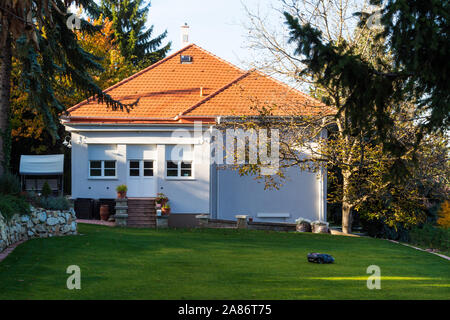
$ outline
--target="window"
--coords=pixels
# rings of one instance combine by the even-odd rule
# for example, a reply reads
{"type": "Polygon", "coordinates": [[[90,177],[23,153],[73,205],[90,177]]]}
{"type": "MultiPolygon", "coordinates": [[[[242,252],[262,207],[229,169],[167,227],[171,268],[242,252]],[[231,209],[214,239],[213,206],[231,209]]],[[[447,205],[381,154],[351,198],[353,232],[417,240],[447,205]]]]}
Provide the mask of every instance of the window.
{"type": "Polygon", "coordinates": [[[193,59],[192,60],[192,56],[186,55],[181,55],[180,58],[180,63],[184,64],[185,63],[192,63],[193,59]]]}
{"type": "Polygon", "coordinates": [[[188,177],[192,176],[192,163],[188,162],[181,162],[181,176],[184,177],[188,177]]]}
{"type": "Polygon", "coordinates": [[[116,177],[116,161],[106,160],[93,160],[95,161],[90,161],[89,176],[92,177],[105,177],[112,178],[116,177]]]}
{"type": "Polygon", "coordinates": [[[132,177],[138,177],[142,176],[147,177],[151,177],[154,175],[153,166],[153,161],[149,160],[130,160],[129,163],[129,176],[132,177]],[[141,168],[141,164],[142,162],[142,166],[141,168]]]}
{"type": "Polygon", "coordinates": [[[140,162],[138,161],[130,161],[129,164],[129,175],[133,177],[134,176],[140,176],[140,162]]]}
{"type": "Polygon", "coordinates": [[[178,163],[176,162],[171,161],[167,161],[167,176],[170,177],[177,177],[178,175],[178,163]]]}
{"type": "Polygon", "coordinates": [[[167,177],[186,177],[184,178],[192,177],[192,162],[188,161],[167,161],[167,177]]]}
{"type": "Polygon", "coordinates": [[[102,161],[90,161],[90,176],[97,177],[102,175],[102,168],[101,170],[102,165],[102,161]]]}
{"type": "Polygon", "coordinates": [[[143,161],[144,165],[144,176],[153,176],[153,161],[143,161]]]}

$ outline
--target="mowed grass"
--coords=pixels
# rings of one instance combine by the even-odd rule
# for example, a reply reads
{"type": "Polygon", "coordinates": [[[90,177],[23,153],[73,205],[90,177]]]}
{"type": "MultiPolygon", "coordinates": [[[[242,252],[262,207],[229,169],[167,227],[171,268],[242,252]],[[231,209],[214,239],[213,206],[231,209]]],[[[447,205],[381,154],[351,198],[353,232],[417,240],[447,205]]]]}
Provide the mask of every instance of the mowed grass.
{"type": "Polygon", "coordinates": [[[0,265],[0,299],[450,299],[450,262],[431,254],[419,251],[383,240],[325,235],[222,229],[203,229],[153,230],[125,229],[79,224],[79,232],[83,235],[31,240],[17,247],[0,265]],[[67,290],[66,283],[68,276],[66,270],[69,265],[78,265],[81,269],[81,290],[67,290]],[[371,264],[381,267],[381,290],[369,290],[366,285],[368,275],[366,271],[371,264]],[[322,252],[332,254],[336,260],[334,264],[320,265],[307,262],[306,255],[310,252],[322,252]]]}

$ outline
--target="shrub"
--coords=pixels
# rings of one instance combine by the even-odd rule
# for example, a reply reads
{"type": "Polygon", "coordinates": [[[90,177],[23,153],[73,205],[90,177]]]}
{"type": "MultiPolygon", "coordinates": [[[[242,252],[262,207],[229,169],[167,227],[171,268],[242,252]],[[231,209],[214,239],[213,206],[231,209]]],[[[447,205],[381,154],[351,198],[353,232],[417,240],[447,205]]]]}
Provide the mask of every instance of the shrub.
{"type": "Polygon", "coordinates": [[[363,228],[368,234],[370,237],[387,239],[399,241],[409,241],[409,230],[402,225],[398,223],[393,227],[389,226],[383,222],[383,219],[368,219],[364,216],[360,221],[363,228]]]}
{"type": "Polygon", "coordinates": [[[37,206],[50,210],[67,210],[70,208],[70,204],[69,200],[62,196],[58,196],[60,197],[45,197],[37,198],[35,201],[37,205],[37,206]]]}
{"type": "Polygon", "coordinates": [[[50,196],[52,194],[52,190],[50,186],[46,180],[44,184],[43,183],[42,192],[42,196],[46,198],[50,196]]]}
{"type": "Polygon", "coordinates": [[[413,227],[410,232],[410,243],[420,246],[428,248],[438,249],[442,251],[446,251],[450,250],[450,229],[446,228],[439,227],[435,227],[428,223],[420,227],[413,227]]]}
{"type": "Polygon", "coordinates": [[[21,191],[21,184],[19,178],[15,175],[8,172],[5,172],[0,178],[0,193],[6,195],[16,195],[20,193],[21,191]]]}
{"type": "Polygon", "coordinates": [[[26,214],[30,213],[30,206],[28,202],[23,198],[11,195],[6,195],[0,194],[0,211],[4,217],[8,220],[15,214],[26,214]]]}

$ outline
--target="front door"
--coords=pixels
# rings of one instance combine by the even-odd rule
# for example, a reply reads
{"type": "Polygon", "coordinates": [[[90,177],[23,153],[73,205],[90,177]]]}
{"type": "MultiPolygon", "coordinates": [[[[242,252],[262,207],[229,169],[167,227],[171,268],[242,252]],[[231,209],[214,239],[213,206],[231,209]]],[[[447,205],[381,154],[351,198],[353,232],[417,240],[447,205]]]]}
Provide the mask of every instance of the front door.
{"type": "Polygon", "coordinates": [[[128,160],[128,164],[127,181],[128,191],[127,193],[128,197],[156,197],[156,180],[154,176],[155,161],[149,159],[147,160],[128,160]]]}

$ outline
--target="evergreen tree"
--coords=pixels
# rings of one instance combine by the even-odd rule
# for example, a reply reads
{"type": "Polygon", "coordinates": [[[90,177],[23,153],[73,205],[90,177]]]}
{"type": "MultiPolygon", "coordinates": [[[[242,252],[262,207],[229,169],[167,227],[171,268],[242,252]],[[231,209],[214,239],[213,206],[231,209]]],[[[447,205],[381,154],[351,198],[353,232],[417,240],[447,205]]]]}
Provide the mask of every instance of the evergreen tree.
{"type": "Polygon", "coordinates": [[[171,43],[166,44],[165,46],[161,47],[163,41],[167,35],[166,31],[152,39],[153,27],[146,29],[145,25],[147,21],[150,3],[143,0],[102,0],[100,9],[104,16],[109,18],[113,23],[114,35],[118,42],[122,54],[127,60],[140,67],[146,67],[164,58],[170,49],[171,43]]]}
{"type": "MultiPolygon", "coordinates": [[[[338,107],[340,112],[345,112],[347,123],[357,130],[369,130],[375,123],[380,139],[384,144],[385,150],[395,154],[399,157],[406,152],[391,133],[394,123],[391,115],[399,110],[392,110],[391,106],[407,101],[415,105],[420,116],[421,129],[417,135],[417,142],[428,132],[447,130],[450,124],[450,82],[448,78],[450,73],[448,59],[450,51],[450,42],[448,41],[450,8],[449,1],[431,0],[371,0],[374,5],[385,5],[381,11],[381,21],[384,31],[378,36],[384,40],[394,62],[388,69],[379,67],[380,64],[367,63],[357,52],[347,49],[348,45],[324,40],[323,33],[308,24],[300,24],[298,19],[286,12],[285,16],[290,32],[290,42],[296,44],[296,54],[301,55],[306,66],[305,74],[314,75],[322,86],[340,86],[350,93],[344,104],[338,107]]],[[[355,13],[362,16],[361,27],[366,24],[369,13],[355,13]]],[[[398,161],[396,168],[399,169],[403,166],[398,161]]]]}
{"type": "MultiPolygon", "coordinates": [[[[10,144],[9,120],[11,107],[10,102],[12,59],[14,53],[20,67],[19,86],[28,96],[28,104],[42,116],[48,130],[56,139],[58,127],[53,114],[64,112],[65,107],[55,95],[56,78],[68,78],[74,86],[83,93],[86,98],[93,96],[100,101],[104,102],[114,110],[130,108],[134,105],[124,105],[104,93],[91,76],[90,72],[103,69],[99,63],[99,58],[85,51],[79,46],[76,35],[71,29],[68,21],[72,15],[66,10],[74,3],[80,5],[90,14],[94,16],[99,14],[98,8],[93,0],[5,0],[0,3],[0,127],[1,134],[0,141],[0,175],[8,165],[5,159],[9,158],[8,151],[10,144]]],[[[100,30],[102,26],[94,26],[80,18],[80,29],[90,33],[94,33],[100,30]]]]}

